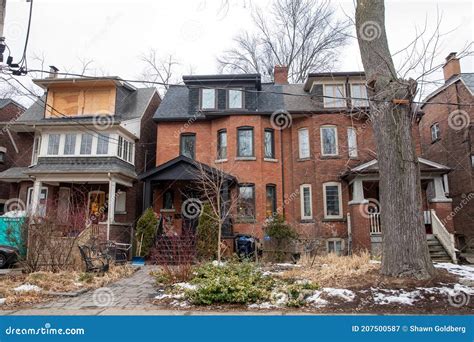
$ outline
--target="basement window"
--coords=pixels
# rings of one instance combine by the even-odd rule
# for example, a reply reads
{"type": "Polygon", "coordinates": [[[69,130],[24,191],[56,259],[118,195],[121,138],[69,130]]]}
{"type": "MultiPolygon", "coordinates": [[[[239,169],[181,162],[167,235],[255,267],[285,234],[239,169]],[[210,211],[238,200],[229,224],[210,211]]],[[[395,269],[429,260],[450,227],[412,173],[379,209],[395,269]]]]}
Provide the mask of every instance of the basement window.
{"type": "Polygon", "coordinates": [[[434,123],[431,127],[431,139],[432,143],[433,143],[441,139],[440,130],[440,128],[439,123],[434,123]]]}
{"type": "Polygon", "coordinates": [[[342,239],[328,239],[327,242],[327,252],[330,253],[334,253],[337,255],[341,255],[344,248],[344,244],[342,239]]]}

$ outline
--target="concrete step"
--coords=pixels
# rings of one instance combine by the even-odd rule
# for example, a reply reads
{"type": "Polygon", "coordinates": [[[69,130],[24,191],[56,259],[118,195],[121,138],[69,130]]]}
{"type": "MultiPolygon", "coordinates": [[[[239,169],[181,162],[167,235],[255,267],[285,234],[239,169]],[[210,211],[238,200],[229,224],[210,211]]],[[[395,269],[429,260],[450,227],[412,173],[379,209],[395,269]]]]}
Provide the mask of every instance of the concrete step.
{"type": "Polygon", "coordinates": [[[429,250],[430,252],[445,251],[444,247],[441,245],[431,245],[433,246],[429,246],[429,250]]]}

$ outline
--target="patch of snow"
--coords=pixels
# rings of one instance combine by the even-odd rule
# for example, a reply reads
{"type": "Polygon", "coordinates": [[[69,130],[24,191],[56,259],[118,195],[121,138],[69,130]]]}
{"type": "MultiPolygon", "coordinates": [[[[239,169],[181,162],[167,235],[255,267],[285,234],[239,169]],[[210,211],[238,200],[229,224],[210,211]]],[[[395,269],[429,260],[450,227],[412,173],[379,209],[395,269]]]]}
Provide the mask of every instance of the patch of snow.
{"type": "Polygon", "coordinates": [[[218,266],[221,267],[225,265],[225,262],[218,262],[217,260],[213,260],[215,261],[212,261],[212,265],[216,267],[218,266]]]}
{"type": "Polygon", "coordinates": [[[162,293],[156,296],[155,295],[155,299],[159,300],[166,299],[180,299],[184,298],[184,294],[183,293],[175,294],[170,294],[162,293]]]}
{"type": "Polygon", "coordinates": [[[5,304],[6,300],[6,298],[0,298],[0,305],[1,305],[5,304]]]}
{"type": "Polygon", "coordinates": [[[287,263],[277,263],[276,266],[287,268],[291,268],[298,267],[296,268],[302,267],[302,265],[287,263]]]}
{"type": "Polygon", "coordinates": [[[271,296],[273,300],[277,306],[285,306],[288,301],[288,295],[282,292],[273,292],[271,296]]]}
{"type": "Polygon", "coordinates": [[[314,294],[307,298],[306,297],[306,301],[312,304],[317,307],[324,306],[328,304],[328,301],[324,299],[321,298],[322,291],[315,291],[314,294]]]}
{"type": "Polygon", "coordinates": [[[265,302],[261,303],[256,303],[248,305],[248,308],[251,309],[269,309],[278,307],[278,306],[273,304],[270,302],[265,302]]]}
{"type": "Polygon", "coordinates": [[[445,286],[443,287],[437,287],[425,288],[419,287],[416,289],[424,291],[429,294],[434,294],[438,293],[440,294],[451,295],[455,293],[463,292],[470,295],[474,295],[474,288],[467,286],[459,284],[454,284],[454,287],[445,286]]]}
{"type": "Polygon", "coordinates": [[[396,303],[400,304],[409,305],[413,305],[415,301],[416,301],[420,298],[421,294],[419,290],[407,292],[403,290],[372,289],[372,293],[375,304],[383,305],[396,303]]]}
{"type": "Polygon", "coordinates": [[[449,263],[435,263],[434,266],[438,268],[446,269],[448,272],[456,275],[463,279],[470,280],[474,281],[474,266],[464,265],[460,265],[449,263]]]}
{"type": "Polygon", "coordinates": [[[12,210],[14,211],[10,211],[5,213],[0,217],[11,218],[26,217],[26,211],[16,210],[12,210]]]}
{"type": "Polygon", "coordinates": [[[19,292],[26,292],[31,291],[40,292],[42,289],[39,287],[35,285],[28,284],[24,284],[19,286],[15,288],[14,287],[14,291],[19,292]]]}
{"type": "Polygon", "coordinates": [[[169,304],[174,307],[188,307],[190,306],[188,302],[187,301],[183,301],[175,300],[169,304]]]}
{"type": "Polygon", "coordinates": [[[339,297],[347,301],[353,301],[355,297],[355,293],[352,291],[347,289],[329,288],[323,288],[323,292],[327,294],[332,297],[339,297]]]}
{"type": "Polygon", "coordinates": [[[173,285],[176,287],[178,287],[182,289],[191,290],[196,290],[197,286],[186,282],[180,282],[182,283],[177,283],[173,285]]]}
{"type": "Polygon", "coordinates": [[[82,287],[83,285],[83,283],[78,282],[74,282],[73,285],[78,287],[82,287]]]}
{"type": "Polygon", "coordinates": [[[379,264],[382,262],[378,260],[370,260],[369,263],[372,264],[379,264]]]}

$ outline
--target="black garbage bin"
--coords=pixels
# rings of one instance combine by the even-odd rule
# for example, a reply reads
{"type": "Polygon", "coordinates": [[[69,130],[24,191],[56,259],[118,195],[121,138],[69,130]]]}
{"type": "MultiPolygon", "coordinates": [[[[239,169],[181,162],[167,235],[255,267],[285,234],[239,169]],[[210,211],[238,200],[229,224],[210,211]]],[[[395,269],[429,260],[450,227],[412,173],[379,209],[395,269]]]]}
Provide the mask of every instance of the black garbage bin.
{"type": "Polygon", "coordinates": [[[256,239],[250,235],[237,235],[235,238],[235,250],[240,259],[248,258],[247,259],[253,258],[255,257],[256,245],[256,239]]]}

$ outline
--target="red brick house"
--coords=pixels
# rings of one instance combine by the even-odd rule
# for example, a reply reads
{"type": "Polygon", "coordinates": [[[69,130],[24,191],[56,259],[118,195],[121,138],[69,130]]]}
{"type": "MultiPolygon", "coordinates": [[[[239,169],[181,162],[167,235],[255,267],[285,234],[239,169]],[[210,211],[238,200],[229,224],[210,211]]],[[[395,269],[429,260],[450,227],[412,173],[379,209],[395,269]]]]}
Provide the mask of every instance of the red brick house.
{"type": "MultiPolygon", "coordinates": [[[[224,237],[231,239],[238,232],[264,238],[264,221],[275,212],[281,212],[297,230],[303,240],[313,245],[318,252],[333,252],[343,253],[357,249],[371,249],[375,252],[380,244],[383,227],[380,227],[378,201],[378,173],[372,128],[365,115],[368,107],[364,72],[310,73],[305,84],[288,84],[286,67],[276,67],[274,83],[263,84],[259,74],[188,76],[183,77],[184,85],[171,86],[154,116],[157,127],[156,167],[139,177],[145,182],[145,206],[152,206],[156,212],[161,214],[173,231],[179,233],[193,225],[182,214],[181,204],[186,200],[188,185],[196,180],[196,171],[200,165],[223,170],[229,178],[229,190],[238,196],[240,202],[230,224],[223,231],[224,237]]],[[[419,212],[425,211],[427,231],[431,233],[433,216],[436,220],[436,230],[442,229],[448,235],[454,230],[450,224],[438,226],[443,216],[451,211],[451,200],[445,197],[446,178],[449,168],[420,158],[424,206],[419,212]],[[429,195],[427,188],[435,189],[429,195]]],[[[416,128],[414,132],[416,140],[419,134],[416,128]]]]}
{"type": "Polygon", "coordinates": [[[450,53],[443,68],[445,83],[426,98],[422,106],[424,114],[419,125],[421,140],[422,156],[429,159],[448,166],[453,170],[448,175],[449,187],[446,191],[452,199],[453,212],[448,216],[448,220],[454,222],[455,231],[461,250],[470,240],[470,245],[474,248],[474,109],[472,105],[474,101],[474,73],[462,73],[459,60],[454,53],[450,53]]]}
{"type": "MultiPolygon", "coordinates": [[[[13,122],[24,112],[25,108],[14,100],[10,99],[0,99],[0,172],[1,172],[15,166],[19,163],[21,164],[21,159],[26,149],[25,142],[32,142],[33,137],[29,134],[16,133],[10,129],[13,122]]],[[[4,183],[0,183],[0,216],[7,210],[10,203],[8,202],[9,196],[9,185],[4,183]]]]}
{"type": "Polygon", "coordinates": [[[137,181],[137,174],[145,172],[148,165],[154,166],[156,133],[152,117],[160,102],[160,98],[155,88],[136,88],[118,77],[78,78],[59,78],[54,76],[49,78],[33,80],[35,84],[44,89],[45,94],[13,122],[10,129],[20,134],[28,134],[31,138],[24,141],[21,156],[13,166],[0,173],[0,180],[9,184],[9,198],[16,200],[18,206],[35,215],[58,215],[58,219],[68,221],[64,214],[79,200],[88,212],[88,218],[98,229],[99,236],[104,239],[130,243],[136,218],[142,213],[142,187],[137,181]]]}

